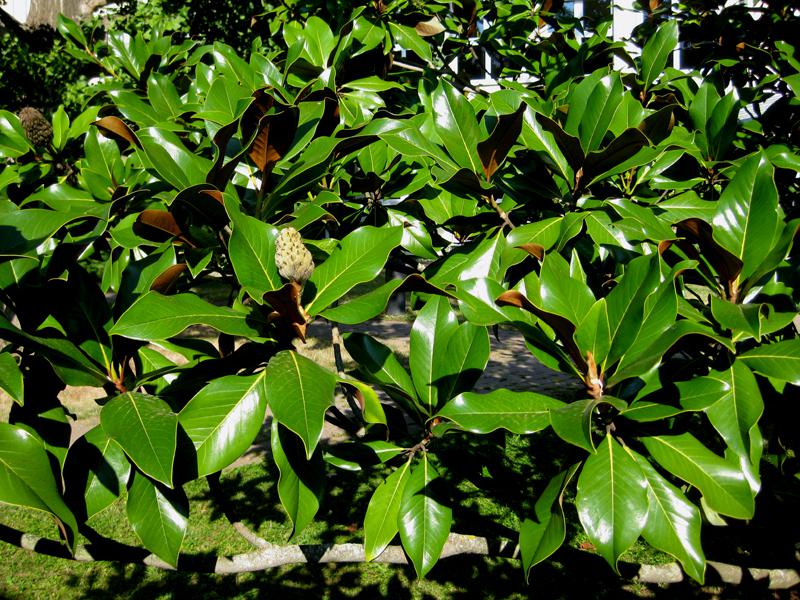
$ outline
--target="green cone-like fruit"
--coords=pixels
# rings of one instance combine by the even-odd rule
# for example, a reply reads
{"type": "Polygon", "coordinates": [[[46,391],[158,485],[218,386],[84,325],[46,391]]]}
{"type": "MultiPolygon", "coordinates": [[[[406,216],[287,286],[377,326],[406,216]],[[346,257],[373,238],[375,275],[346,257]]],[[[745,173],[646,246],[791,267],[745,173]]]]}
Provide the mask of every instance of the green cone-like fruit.
{"type": "Polygon", "coordinates": [[[276,240],[275,261],[279,273],[284,279],[302,284],[310,277],[314,269],[314,265],[311,254],[303,243],[300,233],[293,228],[288,227],[281,230],[276,240]]]}
{"type": "Polygon", "coordinates": [[[25,107],[20,110],[19,117],[22,127],[25,132],[26,136],[33,146],[45,148],[52,142],[53,136],[53,131],[49,122],[40,111],[32,107],[25,107]]]}

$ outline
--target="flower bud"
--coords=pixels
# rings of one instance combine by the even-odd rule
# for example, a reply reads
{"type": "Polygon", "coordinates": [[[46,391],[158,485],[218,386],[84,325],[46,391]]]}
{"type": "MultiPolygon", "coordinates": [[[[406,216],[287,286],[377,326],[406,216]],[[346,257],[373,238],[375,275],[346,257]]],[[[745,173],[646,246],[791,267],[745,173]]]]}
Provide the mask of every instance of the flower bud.
{"type": "Polygon", "coordinates": [[[53,131],[49,122],[40,111],[32,107],[25,107],[20,110],[19,116],[20,122],[27,138],[34,147],[45,148],[52,142],[53,136],[53,131]]]}
{"type": "Polygon", "coordinates": [[[280,274],[284,279],[302,284],[310,277],[314,269],[314,265],[311,254],[302,241],[300,233],[293,228],[288,227],[281,230],[275,242],[275,262],[280,274]]]}

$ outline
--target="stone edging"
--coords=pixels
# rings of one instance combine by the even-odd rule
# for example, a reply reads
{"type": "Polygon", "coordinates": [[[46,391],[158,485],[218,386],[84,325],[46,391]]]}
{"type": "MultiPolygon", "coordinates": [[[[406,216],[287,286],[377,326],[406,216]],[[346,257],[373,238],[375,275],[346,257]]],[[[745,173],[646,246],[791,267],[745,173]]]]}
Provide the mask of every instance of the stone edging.
{"type": "MultiPolygon", "coordinates": [[[[707,566],[716,573],[722,583],[730,585],[740,585],[749,578],[754,581],[761,581],[768,580],[768,589],[773,590],[788,589],[800,585],[800,575],[797,569],[777,569],[747,568],[715,561],[706,561],[707,566]]],[[[639,565],[638,573],[636,579],[643,583],[667,584],[683,582],[685,576],[678,563],[670,563],[661,565],[639,565]]]]}

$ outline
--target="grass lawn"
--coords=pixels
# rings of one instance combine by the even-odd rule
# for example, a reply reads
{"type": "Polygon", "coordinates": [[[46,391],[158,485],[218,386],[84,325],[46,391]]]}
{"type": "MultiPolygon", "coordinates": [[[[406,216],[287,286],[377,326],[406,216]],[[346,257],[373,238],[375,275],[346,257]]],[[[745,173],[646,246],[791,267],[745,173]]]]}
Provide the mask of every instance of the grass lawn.
{"type": "MultiPolygon", "coordinates": [[[[574,507],[566,506],[569,525],[568,542],[550,561],[535,568],[527,585],[518,560],[469,556],[441,560],[424,581],[416,579],[412,567],[376,564],[299,565],[262,572],[223,576],[165,571],[142,566],[110,563],[79,563],[40,555],[4,544],[0,570],[0,593],[8,599],[55,598],[261,598],[274,592],[282,598],[346,598],[350,597],[429,598],[575,598],[701,597],[759,598],[751,588],[702,587],[690,581],[663,587],[642,584],[615,574],[601,558],[578,548],[586,546],[586,540],[576,527],[574,507]]],[[[510,436],[505,459],[491,466],[496,457],[488,456],[486,465],[456,486],[460,497],[455,500],[456,531],[512,539],[518,516],[531,501],[520,490],[497,484],[503,469],[513,464],[522,476],[534,469],[533,461],[521,458],[531,450],[526,439],[510,436]],[[488,500],[470,480],[479,482],[498,501],[488,500]]],[[[273,543],[285,543],[292,529],[276,495],[276,474],[268,457],[223,473],[222,490],[239,517],[262,536],[273,543]]],[[[297,543],[329,543],[361,540],[360,522],[371,487],[357,474],[331,469],[320,519],[297,537],[297,543]]],[[[183,549],[186,554],[214,556],[248,552],[254,550],[229,525],[204,479],[185,486],[192,505],[189,531],[183,549]]],[[[48,515],[0,504],[0,523],[42,536],[56,537],[56,528],[48,515]]],[[[136,537],[124,518],[124,498],[89,522],[97,531],[124,542],[137,545],[136,537]]],[[[672,559],[640,543],[622,559],[626,561],[656,563],[672,559]]],[[[377,470],[372,478],[374,484],[383,474],[377,470]]],[[[457,450],[458,438],[453,436],[453,451],[457,450]]]]}

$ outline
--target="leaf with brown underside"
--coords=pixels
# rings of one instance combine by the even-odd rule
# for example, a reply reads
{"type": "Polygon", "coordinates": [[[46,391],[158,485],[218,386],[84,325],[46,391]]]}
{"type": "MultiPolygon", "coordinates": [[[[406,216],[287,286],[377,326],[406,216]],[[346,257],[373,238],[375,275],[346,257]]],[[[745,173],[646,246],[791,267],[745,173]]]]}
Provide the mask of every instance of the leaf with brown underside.
{"type": "Polygon", "coordinates": [[[161,210],[149,209],[141,212],[136,221],[134,228],[135,233],[147,239],[155,238],[162,242],[165,238],[162,234],[173,237],[178,241],[193,246],[195,246],[184,233],[170,212],[161,210]]]}
{"type": "Polygon", "coordinates": [[[168,294],[172,292],[179,277],[188,267],[185,263],[180,263],[169,267],[154,280],[149,289],[152,291],[156,291],[162,294],[168,294]]]}
{"type": "Polygon", "coordinates": [[[274,166],[288,150],[294,138],[298,119],[296,111],[289,107],[281,111],[268,114],[271,109],[276,108],[274,98],[259,90],[255,94],[255,98],[243,115],[241,119],[243,138],[247,140],[253,140],[248,154],[255,164],[264,174],[264,179],[268,176],[274,166]]]}
{"type": "Polygon", "coordinates": [[[124,121],[114,116],[106,116],[92,123],[107,137],[121,139],[138,148],[142,147],[141,143],[136,135],[124,121]]]}
{"type": "Polygon", "coordinates": [[[265,292],[263,296],[264,300],[272,307],[274,312],[269,315],[269,321],[278,321],[278,325],[285,325],[292,334],[290,337],[299,337],[304,343],[307,325],[310,318],[300,303],[302,286],[296,282],[290,282],[277,290],[265,292]]]}
{"type": "Polygon", "coordinates": [[[544,256],[545,250],[544,246],[534,243],[525,243],[527,244],[522,244],[517,247],[527,252],[539,260],[543,260],[544,256]]]}
{"type": "Polygon", "coordinates": [[[495,301],[499,306],[512,306],[529,311],[543,321],[557,333],[559,340],[563,343],[571,358],[582,373],[587,373],[587,364],[574,341],[575,325],[563,317],[544,311],[537,307],[523,294],[515,290],[510,290],[500,295],[495,301]]]}
{"type": "Polygon", "coordinates": [[[421,21],[416,24],[415,27],[416,32],[422,37],[427,37],[436,35],[445,31],[445,29],[438,17],[434,16],[425,21],[421,21]]]}
{"type": "Polygon", "coordinates": [[[516,112],[500,116],[489,138],[478,144],[478,152],[486,179],[490,181],[493,175],[498,169],[519,137],[522,129],[523,117],[526,107],[525,103],[521,105],[516,112]]]}

